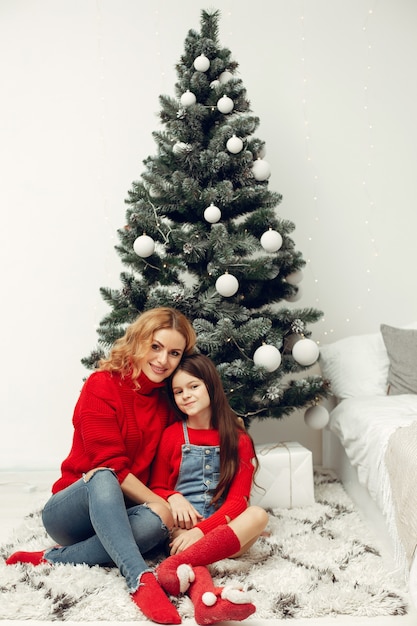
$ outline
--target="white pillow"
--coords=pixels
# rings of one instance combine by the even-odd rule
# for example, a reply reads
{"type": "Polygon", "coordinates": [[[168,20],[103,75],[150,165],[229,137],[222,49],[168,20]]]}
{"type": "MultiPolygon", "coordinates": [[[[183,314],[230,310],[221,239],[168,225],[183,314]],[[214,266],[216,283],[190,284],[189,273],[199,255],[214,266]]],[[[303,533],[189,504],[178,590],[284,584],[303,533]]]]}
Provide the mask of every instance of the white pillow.
{"type": "Polygon", "coordinates": [[[332,393],[339,399],[360,396],[379,396],[386,395],[389,364],[388,356],[381,333],[352,336],[339,340],[331,344],[321,346],[319,361],[324,378],[330,379],[332,393]]]}

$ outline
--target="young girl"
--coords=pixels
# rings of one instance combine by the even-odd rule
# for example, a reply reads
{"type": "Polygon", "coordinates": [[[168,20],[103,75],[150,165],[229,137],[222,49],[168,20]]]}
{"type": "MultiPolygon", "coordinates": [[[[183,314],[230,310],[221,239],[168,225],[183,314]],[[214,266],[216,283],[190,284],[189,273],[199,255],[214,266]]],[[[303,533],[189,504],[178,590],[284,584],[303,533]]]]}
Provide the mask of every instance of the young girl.
{"type": "Polygon", "coordinates": [[[183,356],[194,351],[196,336],[190,322],[176,310],[163,307],[145,312],[127,328],[124,336],[115,342],[108,358],[101,361],[98,370],[89,376],[83,387],[74,411],[74,431],[71,451],[61,466],[61,476],[52,487],[52,495],[43,510],[42,516],[46,532],[60,545],[41,552],[17,552],[7,559],[7,565],[22,562],[38,565],[42,563],[62,563],[98,565],[116,564],[126,581],[133,600],[143,613],[152,620],[162,623],[181,623],[181,618],[141,556],[168,537],[174,519],[165,500],[148,488],[150,469],[162,432],[174,417],[165,392],[166,380],[174,371],[183,356]]]}
{"type": "MultiPolygon", "coordinates": [[[[169,502],[176,527],[172,535],[171,554],[157,569],[158,580],[164,589],[173,596],[186,591],[191,583],[190,594],[193,600],[193,589],[205,568],[201,567],[221,559],[240,555],[250,547],[263,531],[268,521],[268,516],[264,509],[257,506],[249,506],[250,493],[257,462],[252,440],[229,405],[220,377],[212,361],[204,355],[194,354],[183,358],[172,378],[172,397],[182,419],[168,428],[163,434],[153,466],[150,485],[153,491],[169,502]]],[[[242,619],[242,617],[223,617],[223,619],[242,619]]]]}

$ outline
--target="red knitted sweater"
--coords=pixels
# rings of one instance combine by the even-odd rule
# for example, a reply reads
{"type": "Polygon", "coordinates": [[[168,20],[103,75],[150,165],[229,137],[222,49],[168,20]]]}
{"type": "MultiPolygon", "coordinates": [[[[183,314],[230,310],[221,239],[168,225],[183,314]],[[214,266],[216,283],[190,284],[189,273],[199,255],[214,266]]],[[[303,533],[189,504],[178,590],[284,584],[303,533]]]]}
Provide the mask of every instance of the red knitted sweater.
{"type": "MultiPolygon", "coordinates": [[[[252,460],[254,456],[253,444],[249,436],[245,433],[241,433],[238,446],[239,461],[239,467],[223,505],[212,515],[207,519],[195,525],[205,534],[220,524],[227,523],[226,516],[232,520],[247,508],[251,489],[254,471],[252,460]]],[[[164,430],[152,468],[150,487],[156,493],[165,499],[176,492],[175,487],[178,478],[181,460],[181,446],[185,443],[182,423],[178,422],[164,430]]],[[[202,446],[219,446],[219,435],[217,430],[201,430],[188,428],[190,444],[202,446]]]]}
{"type": "Polygon", "coordinates": [[[148,485],[151,465],[162,433],[173,417],[163,390],[165,383],[153,383],[142,372],[139,378],[140,389],[135,389],[131,378],[122,379],[119,375],[99,370],[90,375],[83,387],[74,411],[73,420],[74,432],[71,450],[61,467],[61,476],[52,487],[52,492],[56,493],[78,480],[83,474],[94,468],[103,466],[113,468],[121,484],[130,472],[144,483],[148,485]]]}

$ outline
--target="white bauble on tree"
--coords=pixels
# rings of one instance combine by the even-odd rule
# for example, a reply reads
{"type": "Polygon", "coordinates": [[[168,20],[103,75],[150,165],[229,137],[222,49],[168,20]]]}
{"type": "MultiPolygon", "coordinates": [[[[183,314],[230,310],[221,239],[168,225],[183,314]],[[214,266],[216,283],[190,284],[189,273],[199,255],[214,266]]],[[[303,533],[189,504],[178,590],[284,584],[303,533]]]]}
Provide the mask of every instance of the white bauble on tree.
{"type": "Polygon", "coordinates": [[[188,90],[182,94],[180,100],[181,104],[185,107],[191,106],[192,105],[196,103],[196,97],[194,93],[189,90],[188,90]]]}
{"type": "Polygon", "coordinates": [[[297,285],[302,281],[303,277],[303,273],[301,270],[297,270],[287,275],[285,279],[287,283],[291,284],[292,285],[297,285]]]}
{"type": "Polygon", "coordinates": [[[281,234],[277,230],[270,229],[263,234],[260,239],[260,242],[265,251],[270,252],[276,252],[281,248],[283,241],[281,234]]]}
{"type": "Polygon", "coordinates": [[[136,238],[133,244],[133,248],[135,253],[139,256],[143,258],[149,257],[153,254],[155,247],[155,241],[149,236],[144,234],[136,238]]]}
{"type": "Polygon", "coordinates": [[[174,154],[178,154],[182,152],[184,152],[188,150],[190,146],[187,143],[183,142],[176,142],[173,146],[173,150],[174,154]]]}
{"type": "Polygon", "coordinates": [[[220,276],[216,281],[215,285],[217,292],[221,295],[225,297],[229,297],[234,295],[237,291],[239,287],[238,281],[236,277],[226,272],[226,273],[220,276]]]}
{"type": "Polygon", "coordinates": [[[219,208],[212,203],[211,202],[210,206],[205,209],[204,214],[204,219],[208,222],[213,224],[219,221],[221,217],[221,212],[219,208]]]}
{"type": "Polygon", "coordinates": [[[319,430],[324,428],[328,424],[329,420],[329,414],[328,410],[324,407],[320,405],[314,405],[306,410],[304,416],[304,420],[307,426],[315,430],[319,430]]]}
{"type": "Polygon", "coordinates": [[[237,154],[242,151],[243,147],[243,142],[241,138],[236,136],[237,135],[233,135],[233,136],[229,138],[226,144],[227,149],[230,153],[235,154],[237,154]]]}
{"type": "Polygon", "coordinates": [[[265,344],[256,349],[253,358],[255,365],[264,367],[268,372],[274,371],[280,366],[281,362],[281,354],[279,350],[274,346],[269,344],[265,344]]]}
{"type": "Polygon", "coordinates": [[[224,95],[218,100],[217,105],[217,107],[220,112],[224,114],[228,114],[229,113],[233,110],[234,106],[234,104],[233,100],[229,97],[225,95],[224,95]]]}
{"type": "Polygon", "coordinates": [[[262,159],[257,159],[252,166],[252,171],[254,178],[258,181],[265,181],[270,177],[271,173],[271,169],[269,163],[262,159]]]}
{"type": "Polygon", "coordinates": [[[210,61],[204,54],[200,54],[194,61],[194,68],[198,71],[205,72],[209,69],[210,65],[210,61]]]}
{"type": "Polygon", "coordinates": [[[319,356],[319,349],[317,344],[311,339],[303,338],[296,342],[292,350],[292,355],[295,360],[298,363],[303,366],[309,366],[315,363],[319,356]]]}
{"type": "Polygon", "coordinates": [[[221,84],[219,80],[213,80],[210,84],[210,88],[213,89],[217,89],[221,84]]]}
{"type": "Polygon", "coordinates": [[[225,84],[230,81],[233,77],[233,75],[230,71],[226,70],[222,72],[219,77],[219,81],[221,84],[225,84]]]}

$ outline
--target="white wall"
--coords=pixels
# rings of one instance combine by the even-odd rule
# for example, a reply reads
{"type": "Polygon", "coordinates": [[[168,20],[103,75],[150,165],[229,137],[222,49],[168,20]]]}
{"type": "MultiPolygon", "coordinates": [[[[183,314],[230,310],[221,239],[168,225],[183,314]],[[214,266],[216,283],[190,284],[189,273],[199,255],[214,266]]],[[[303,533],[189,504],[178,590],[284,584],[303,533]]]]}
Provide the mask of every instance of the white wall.
{"type": "MultiPolygon", "coordinates": [[[[100,286],[119,286],[120,261],[114,249],[117,228],[124,226],[126,192],[142,172],[142,160],[155,151],[151,132],[158,128],[159,94],[174,95],[175,69],[189,28],[200,28],[201,7],[192,0],[144,3],[137,0],[2,0],[0,4],[0,48],[1,82],[0,114],[1,298],[0,327],[2,334],[0,468],[56,468],[70,448],[72,410],[86,372],[79,362],[96,345],[96,326],[107,310],[99,294],[100,286]]],[[[303,297],[296,306],[314,306],[325,311],[324,319],[313,328],[313,338],[323,343],[351,334],[376,331],[381,323],[404,324],[417,319],[417,296],[414,287],[417,179],[415,174],[417,145],[415,60],[417,52],[417,5],[414,0],[312,0],[308,1],[266,0],[259,2],[219,0],[213,5],[221,10],[220,40],[236,58],[254,112],[261,120],[257,135],[267,142],[267,158],[273,170],[269,187],[285,195],[279,213],[295,222],[294,240],[308,262],[303,281],[303,297]]],[[[261,426],[252,430],[257,441],[297,438],[320,454],[318,434],[305,428],[300,415],[268,428],[261,426]]]]}

